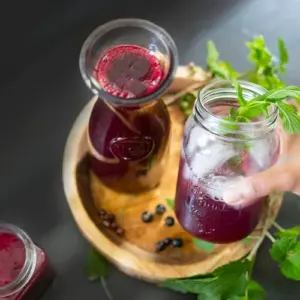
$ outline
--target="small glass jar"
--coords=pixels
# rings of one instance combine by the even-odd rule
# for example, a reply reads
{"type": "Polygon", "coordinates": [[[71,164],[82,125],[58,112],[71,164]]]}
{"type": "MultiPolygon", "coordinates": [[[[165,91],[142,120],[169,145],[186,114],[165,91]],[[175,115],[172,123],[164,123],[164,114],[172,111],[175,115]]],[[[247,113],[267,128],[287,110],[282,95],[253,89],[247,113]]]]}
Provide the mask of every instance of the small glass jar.
{"type": "Polygon", "coordinates": [[[50,283],[53,277],[53,274],[49,266],[47,257],[43,251],[35,245],[26,233],[14,225],[5,223],[0,223],[0,299],[7,300],[21,300],[25,299],[36,300],[42,295],[50,283]]]}
{"type": "Polygon", "coordinates": [[[136,193],[150,190],[158,185],[164,170],[167,157],[170,131],[170,117],[166,106],[160,97],[172,82],[178,63],[177,49],[172,39],[166,31],[151,22],[137,19],[122,19],[109,22],[97,28],[88,38],[83,45],[80,56],[80,68],[83,79],[92,92],[97,95],[97,100],[92,110],[88,126],[88,140],[91,159],[91,167],[94,173],[105,185],[119,192],[136,193]]]}
{"type": "MultiPolygon", "coordinates": [[[[245,207],[228,205],[221,199],[225,190],[229,189],[241,179],[262,171],[274,165],[277,161],[280,149],[280,141],[276,123],[278,112],[276,106],[269,107],[269,114],[267,118],[262,117],[249,123],[232,123],[221,118],[229,115],[229,109],[238,107],[236,90],[230,81],[216,80],[207,85],[201,90],[195,103],[193,113],[188,119],[185,126],[178,179],[177,185],[175,207],[176,215],[180,224],[192,235],[201,239],[215,243],[228,243],[240,240],[249,235],[257,226],[263,207],[264,199],[259,199],[255,202],[245,207]]],[[[241,81],[244,97],[247,101],[267,91],[263,87],[247,82],[241,81]]]]}

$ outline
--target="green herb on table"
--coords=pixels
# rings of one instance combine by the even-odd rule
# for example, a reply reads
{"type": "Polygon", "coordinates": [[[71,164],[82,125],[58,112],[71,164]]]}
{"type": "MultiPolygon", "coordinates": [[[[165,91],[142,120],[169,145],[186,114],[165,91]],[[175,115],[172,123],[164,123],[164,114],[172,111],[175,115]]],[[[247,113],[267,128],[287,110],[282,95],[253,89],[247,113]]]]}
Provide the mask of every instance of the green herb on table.
{"type": "Polygon", "coordinates": [[[169,207],[169,208],[174,209],[174,200],[172,199],[166,198],[165,200],[167,204],[169,207]]]}
{"type": "MultiPolygon", "coordinates": [[[[284,276],[290,279],[300,281],[300,225],[289,229],[283,228],[274,221],[273,226],[279,229],[274,238],[268,231],[264,231],[262,237],[257,238],[257,242],[251,251],[248,256],[236,261],[230,262],[218,268],[210,274],[197,275],[192,277],[168,280],[162,283],[161,286],[180,292],[186,293],[190,293],[198,295],[198,300],[266,300],[266,292],[257,282],[252,280],[251,276],[255,258],[255,254],[266,235],[272,242],[272,247],[270,250],[271,257],[278,262],[281,271],[284,276]]],[[[249,235],[248,239],[253,238],[249,235]]]]}
{"type": "Polygon", "coordinates": [[[100,280],[103,288],[107,297],[109,300],[113,300],[113,296],[112,298],[110,291],[108,289],[105,279],[108,275],[109,274],[110,266],[109,262],[94,249],[92,247],[89,252],[85,270],[86,275],[89,281],[95,281],[100,280]]]}
{"type": "MultiPolygon", "coordinates": [[[[249,298],[249,294],[263,296],[265,295],[264,291],[257,282],[256,282],[248,278],[251,272],[252,266],[251,262],[247,259],[242,259],[238,261],[231,262],[218,268],[212,274],[201,275],[188,278],[167,280],[161,285],[173,290],[188,293],[197,294],[199,300],[206,299],[227,300],[240,299],[257,299],[253,297],[249,298]]],[[[259,299],[265,299],[265,297],[260,297],[259,299]]]]}
{"type": "Polygon", "coordinates": [[[271,250],[270,248],[270,253],[273,259],[278,262],[281,272],[287,278],[295,280],[300,281],[300,244],[299,240],[300,234],[300,228],[299,226],[288,229],[284,229],[278,225],[279,224],[274,223],[279,230],[275,235],[277,237],[276,239],[269,234],[267,235],[273,243],[271,250]]]}

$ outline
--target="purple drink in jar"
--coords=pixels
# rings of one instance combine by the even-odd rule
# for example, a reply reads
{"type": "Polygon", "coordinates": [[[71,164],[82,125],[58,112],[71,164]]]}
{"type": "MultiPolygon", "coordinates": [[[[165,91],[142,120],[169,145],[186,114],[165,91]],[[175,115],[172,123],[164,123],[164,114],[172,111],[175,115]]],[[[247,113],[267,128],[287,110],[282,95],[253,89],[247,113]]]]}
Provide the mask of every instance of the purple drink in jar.
{"type": "MultiPolygon", "coordinates": [[[[228,115],[231,108],[237,106],[237,97],[235,89],[230,81],[217,80],[209,84],[201,90],[195,104],[193,113],[186,122],[180,161],[175,202],[175,211],[179,222],[187,232],[196,237],[214,243],[231,243],[242,239],[249,235],[257,226],[261,214],[265,199],[259,199],[254,203],[244,207],[238,206],[231,206],[225,203],[222,198],[223,192],[243,178],[262,171],[274,165],[278,158],[280,145],[276,127],[276,123],[278,112],[275,106],[270,107],[269,118],[260,118],[250,123],[230,123],[221,118],[228,115]]],[[[246,100],[250,100],[256,96],[265,92],[264,88],[248,82],[240,82],[246,100]]]]}

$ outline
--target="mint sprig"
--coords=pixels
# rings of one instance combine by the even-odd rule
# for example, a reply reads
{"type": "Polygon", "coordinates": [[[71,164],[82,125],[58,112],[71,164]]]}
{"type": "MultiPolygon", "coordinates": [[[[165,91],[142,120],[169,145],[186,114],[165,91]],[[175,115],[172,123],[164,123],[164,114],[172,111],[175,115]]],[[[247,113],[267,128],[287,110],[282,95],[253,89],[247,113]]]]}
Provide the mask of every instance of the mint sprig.
{"type": "MultiPolygon", "coordinates": [[[[236,261],[230,262],[218,268],[211,273],[203,275],[198,275],[186,278],[168,280],[162,283],[161,286],[180,292],[198,294],[198,300],[250,300],[266,300],[266,292],[259,284],[251,278],[254,261],[254,253],[253,249],[248,256],[236,261]]],[[[272,242],[272,246],[270,250],[271,257],[277,262],[282,273],[286,277],[293,280],[300,281],[300,225],[289,229],[284,229],[275,222],[272,224],[279,230],[274,237],[267,231],[266,235],[272,242]]],[[[263,239],[262,237],[254,248],[255,252],[263,239]]]]}
{"type": "MultiPolygon", "coordinates": [[[[259,36],[245,43],[249,50],[248,60],[254,65],[247,72],[239,72],[235,70],[229,62],[220,60],[220,54],[214,42],[210,40],[207,43],[207,65],[208,69],[211,73],[213,78],[232,80],[241,79],[249,81],[260,85],[269,90],[285,87],[285,83],[281,80],[280,76],[286,73],[286,64],[288,63],[289,59],[288,51],[284,42],[280,37],[278,40],[278,51],[279,59],[271,53],[267,46],[263,36],[259,36]]],[[[188,102],[185,94],[180,98],[181,108],[187,118],[192,112],[193,105],[196,98],[197,91],[190,93],[188,102]]],[[[262,112],[266,115],[266,109],[262,112]]]]}
{"type": "Polygon", "coordinates": [[[281,272],[284,276],[288,278],[293,280],[300,281],[300,243],[299,239],[300,235],[300,228],[299,226],[291,228],[286,230],[277,225],[280,230],[276,233],[275,232],[276,239],[269,234],[268,236],[273,243],[271,250],[270,248],[270,253],[273,259],[278,262],[281,272]]]}
{"type": "Polygon", "coordinates": [[[218,268],[210,274],[196,276],[188,278],[167,280],[160,285],[169,288],[173,290],[187,293],[198,294],[198,299],[231,300],[235,300],[233,299],[242,300],[258,299],[265,300],[265,292],[258,283],[249,278],[252,270],[252,263],[247,258],[232,262],[231,262],[218,268]]]}
{"type": "Polygon", "coordinates": [[[227,62],[219,60],[219,52],[216,47],[216,46],[213,41],[211,41],[211,40],[207,42],[207,54],[208,52],[207,61],[207,65],[213,76],[214,77],[224,79],[230,79],[238,77],[238,74],[234,69],[229,62],[227,62]]]}
{"type": "MultiPolygon", "coordinates": [[[[249,122],[263,114],[264,117],[268,117],[268,107],[273,104],[278,108],[279,112],[279,116],[283,122],[283,127],[286,132],[293,134],[300,133],[300,117],[298,114],[297,110],[294,106],[284,102],[287,98],[292,97],[296,99],[300,99],[300,87],[290,86],[271,90],[262,95],[260,95],[246,102],[243,97],[242,87],[240,85],[236,80],[233,80],[233,84],[236,88],[239,103],[240,107],[236,109],[232,108],[229,113],[230,121],[233,122],[249,122]]],[[[228,121],[228,116],[223,119],[228,121]]]]}
{"type": "Polygon", "coordinates": [[[258,36],[251,41],[246,43],[246,45],[250,50],[248,58],[254,65],[254,70],[249,74],[248,79],[250,81],[258,84],[268,89],[280,88],[285,86],[284,82],[280,78],[280,74],[284,74],[286,69],[286,65],[288,62],[288,55],[286,47],[282,39],[278,39],[278,50],[280,58],[279,61],[276,57],[272,55],[265,42],[263,36],[258,36]]]}

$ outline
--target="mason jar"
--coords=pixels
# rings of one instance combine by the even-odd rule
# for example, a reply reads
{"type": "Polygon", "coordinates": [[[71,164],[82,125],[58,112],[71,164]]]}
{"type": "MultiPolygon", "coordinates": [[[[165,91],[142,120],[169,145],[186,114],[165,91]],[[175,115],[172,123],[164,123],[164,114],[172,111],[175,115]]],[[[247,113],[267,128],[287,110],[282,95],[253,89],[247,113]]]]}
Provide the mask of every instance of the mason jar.
{"type": "Polygon", "coordinates": [[[173,40],[165,30],[150,22],[138,19],[119,19],[107,23],[97,28],[87,39],[82,48],[80,56],[80,68],[82,76],[86,84],[97,97],[89,121],[87,132],[92,172],[108,187],[119,192],[137,193],[153,189],[159,184],[165,167],[168,150],[170,131],[170,117],[166,106],[160,97],[170,85],[177,69],[178,61],[177,49],[173,40]]]}
{"type": "MultiPolygon", "coordinates": [[[[275,164],[278,159],[280,148],[279,132],[277,126],[278,111],[274,104],[269,107],[268,117],[260,117],[248,123],[233,123],[223,119],[229,115],[230,108],[238,108],[237,93],[231,81],[221,80],[216,80],[205,86],[199,93],[192,114],[188,119],[185,125],[178,177],[176,194],[175,209],[177,218],[182,227],[192,235],[203,240],[215,243],[229,243],[243,239],[251,233],[258,224],[263,207],[266,198],[262,198],[247,206],[232,206],[225,203],[222,198],[224,191],[231,188],[244,178],[265,170],[275,164]]],[[[264,88],[252,83],[240,81],[244,97],[246,101],[266,92],[264,88]]]]}
{"type": "Polygon", "coordinates": [[[53,273],[48,262],[48,258],[43,250],[35,245],[27,234],[23,230],[12,224],[4,223],[0,222],[0,299],[7,300],[21,300],[29,299],[36,300],[43,294],[53,278],[53,273]]]}

